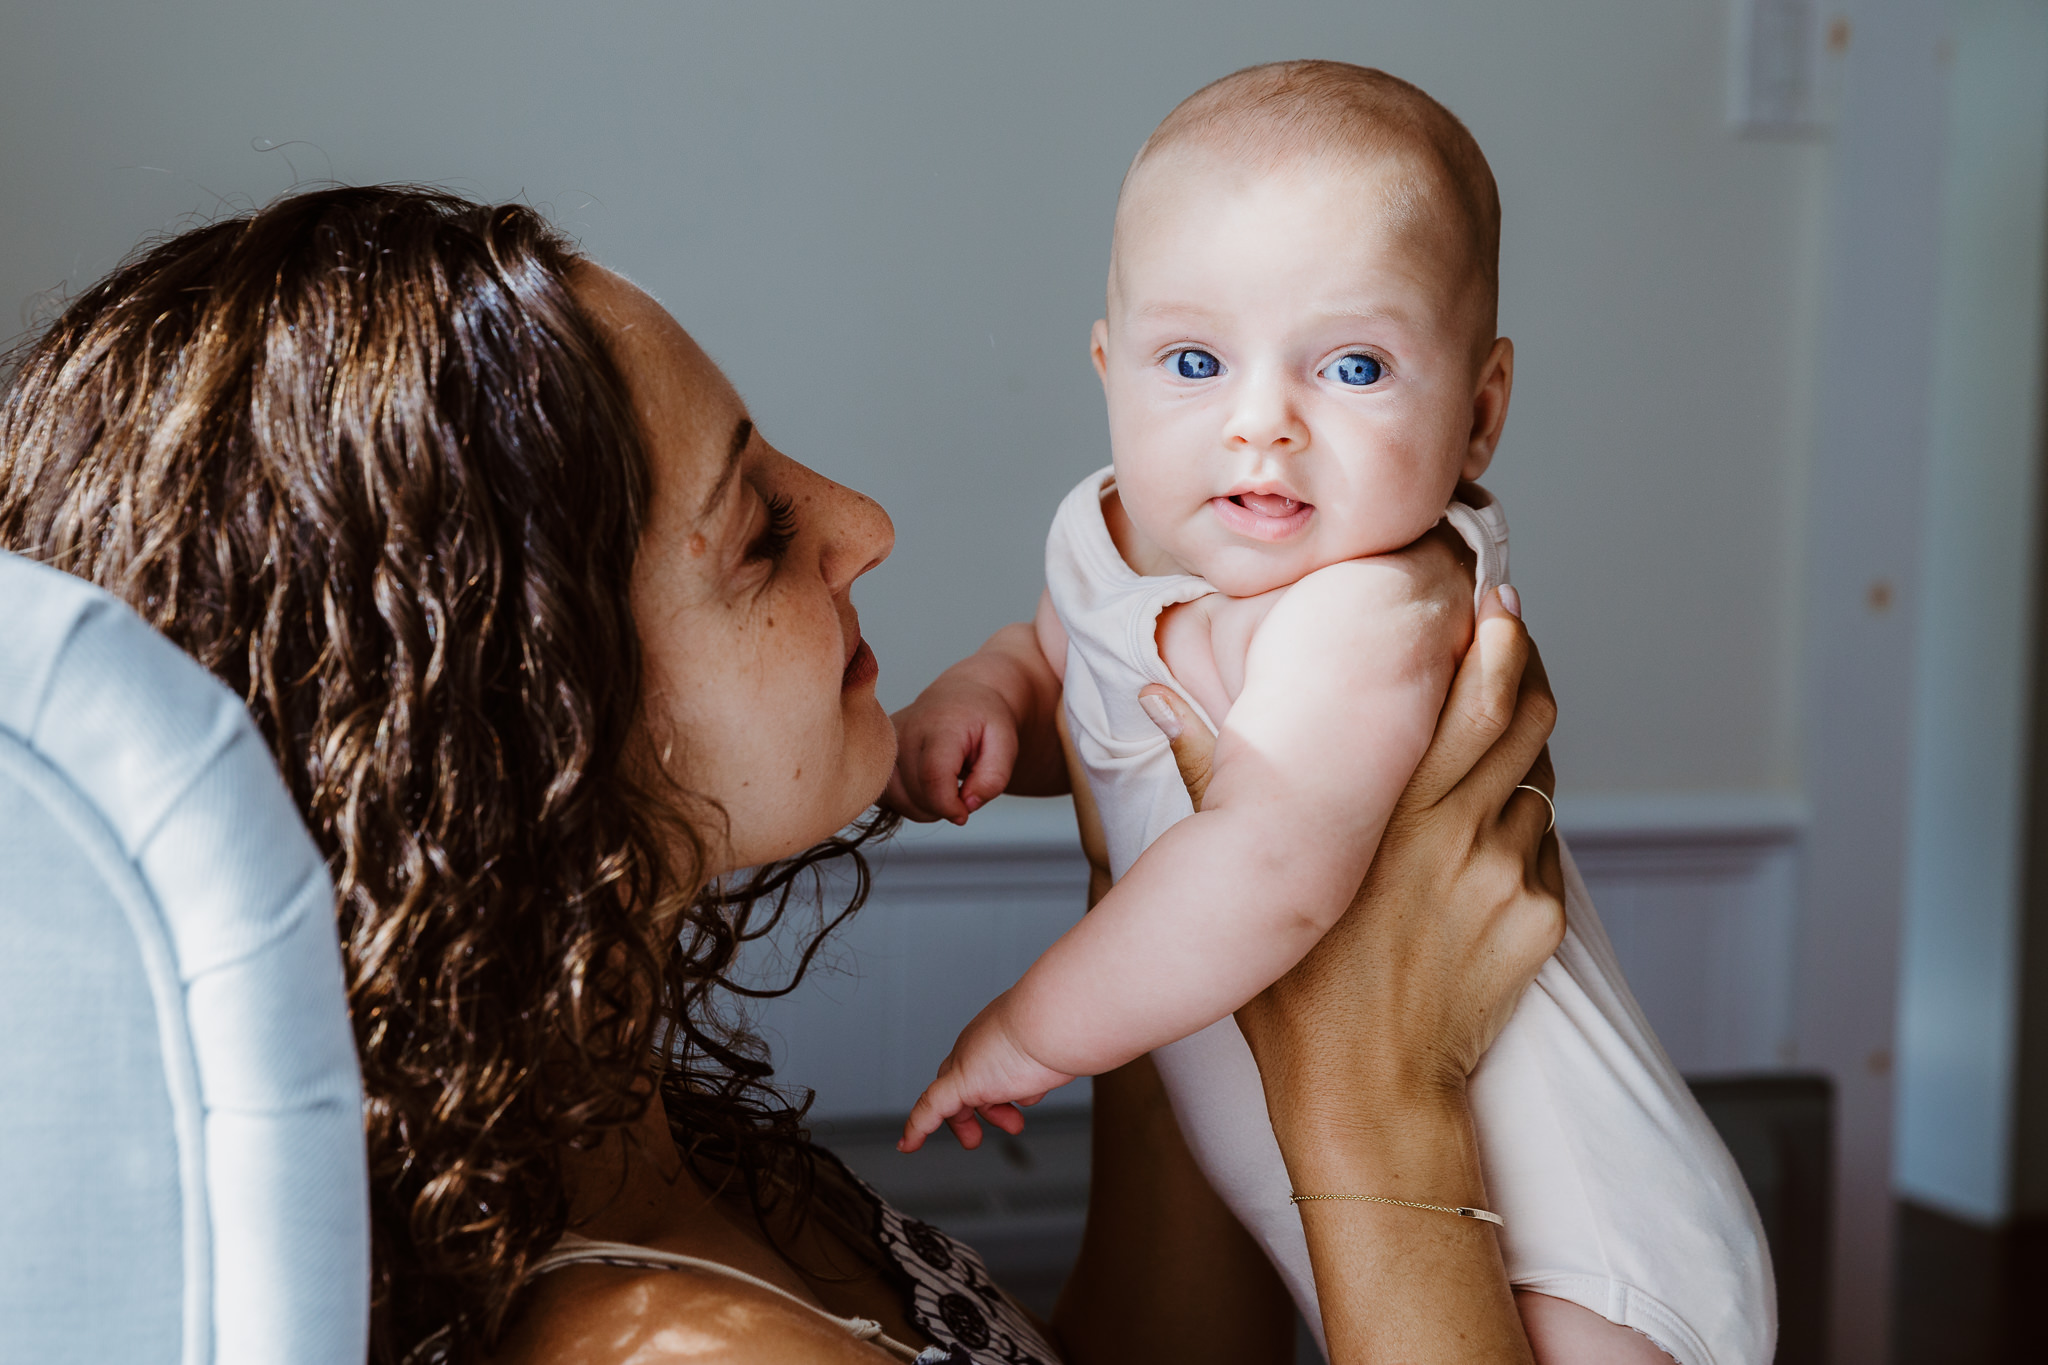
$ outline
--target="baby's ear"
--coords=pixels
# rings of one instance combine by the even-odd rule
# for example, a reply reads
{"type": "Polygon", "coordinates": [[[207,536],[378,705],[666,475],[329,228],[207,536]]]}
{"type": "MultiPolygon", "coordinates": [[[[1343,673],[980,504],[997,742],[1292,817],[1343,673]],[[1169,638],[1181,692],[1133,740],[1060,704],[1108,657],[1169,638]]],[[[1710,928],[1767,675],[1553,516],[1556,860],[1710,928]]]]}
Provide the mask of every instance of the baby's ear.
{"type": "Polygon", "coordinates": [[[1090,357],[1099,379],[1106,381],[1107,351],[1107,326],[1106,319],[1097,319],[1092,326],[1090,340],[1090,357]]]}
{"type": "Polygon", "coordinates": [[[1473,402],[1473,419],[1460,477],[1467,481],[1478,480],[1489,467],[1501,436],[1511,396],[1514,363],[1513,344],[1502,336],[1494,341],[1479,369],[1473,402]]]}

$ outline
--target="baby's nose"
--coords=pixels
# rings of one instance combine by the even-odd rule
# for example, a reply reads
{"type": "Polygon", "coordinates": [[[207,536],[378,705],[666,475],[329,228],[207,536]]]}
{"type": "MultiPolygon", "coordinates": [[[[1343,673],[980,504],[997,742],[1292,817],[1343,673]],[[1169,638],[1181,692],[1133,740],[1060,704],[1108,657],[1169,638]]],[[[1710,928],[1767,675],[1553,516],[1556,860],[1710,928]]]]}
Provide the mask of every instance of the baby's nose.
{"type": "Polygon", "coordinates": [[[1232,447],[1289,452],[1307,444],[1308,431],[1286,385],[1278,383],[1253,383],[1245,386],[1225,428],[1225,439],[1232,447]]]}

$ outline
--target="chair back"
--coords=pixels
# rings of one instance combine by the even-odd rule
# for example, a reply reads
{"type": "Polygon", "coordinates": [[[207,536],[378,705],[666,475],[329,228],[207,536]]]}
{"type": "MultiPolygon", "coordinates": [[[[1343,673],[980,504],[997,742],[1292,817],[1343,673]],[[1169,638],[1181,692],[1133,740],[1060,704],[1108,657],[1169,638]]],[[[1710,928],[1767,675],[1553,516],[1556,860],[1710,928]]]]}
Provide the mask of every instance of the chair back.
{"type": "Polygon", "coordinates": [[[147,1365],[361,1365],[367,1350],[369,1226],[361,1092],[326,869],[244,707],[217,680],[108,594],[68,575],[0,552],[0,1362],[147,1365]]]}

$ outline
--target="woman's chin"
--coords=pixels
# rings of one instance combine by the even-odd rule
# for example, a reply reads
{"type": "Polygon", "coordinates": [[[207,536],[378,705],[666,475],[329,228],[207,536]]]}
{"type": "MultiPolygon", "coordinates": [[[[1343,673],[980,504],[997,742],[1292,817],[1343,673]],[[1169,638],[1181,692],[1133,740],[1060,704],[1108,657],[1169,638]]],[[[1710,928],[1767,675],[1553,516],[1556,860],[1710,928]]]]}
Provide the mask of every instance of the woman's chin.
{"type": "Polygon", "coordinates": [[[857,787],[863,795],[859,808],[848,820],[856,818],[879,800],[893,772],[897,750],[897,739],[893,723],[871,690],[864,699],[864,706],[850,698],[847,721],[849,770],[859,772],[857,787]]]}

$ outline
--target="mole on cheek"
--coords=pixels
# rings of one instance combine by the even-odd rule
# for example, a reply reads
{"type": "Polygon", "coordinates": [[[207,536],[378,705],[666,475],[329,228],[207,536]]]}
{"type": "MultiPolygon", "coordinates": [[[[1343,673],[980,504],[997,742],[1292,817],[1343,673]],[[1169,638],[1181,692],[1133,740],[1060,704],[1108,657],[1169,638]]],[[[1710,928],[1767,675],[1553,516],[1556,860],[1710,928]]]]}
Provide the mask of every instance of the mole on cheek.
{"type": "Polygon", "coordinates": [[[705,537],[700,533],[693,533],[685,543],[685,553],[692,558],[701,557],[706,551],[708,547],[705,537]]]}

